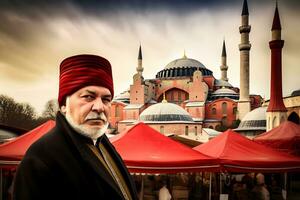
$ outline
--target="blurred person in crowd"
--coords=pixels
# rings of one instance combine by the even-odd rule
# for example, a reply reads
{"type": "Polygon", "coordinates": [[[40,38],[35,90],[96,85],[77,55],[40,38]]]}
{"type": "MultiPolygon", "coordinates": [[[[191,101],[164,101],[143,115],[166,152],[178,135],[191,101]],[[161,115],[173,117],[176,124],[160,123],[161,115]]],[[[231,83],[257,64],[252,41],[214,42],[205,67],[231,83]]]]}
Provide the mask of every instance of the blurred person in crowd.
{"type": "Polygon", "coordinates": [[[203,189],[203,185],[201,177],[199,173],[198,173],[191,177],[191,180],[192,178],[190,185],[191,189],[189,193],[189,200],[198,200],[202,199],[202,197],[204,193],[203,189]]]}
{"type": "Polygon", "coordinates": [[[279,184],[278,177],[277,177],[274,175],[272,175],[271,178],[271,184],[269,188],[270,192],[270,199],[273,200],[284,200],[283,197],[282,193],[282,189],[279,184]]]}
{"type": "Polygon", "coordinates": [[[252,190],[251,192],[252,196],[252,199],[261,200],[270,200],[270,194],[266,187],[265,182],[264,175],[260,173],[259,172],[256,176],[256,184],[252,190]]]}
{"type": "Polygon", "coordinates": [[[234,185],[233,186],[232,200],[251,200],[250,193],[250,192],[247,188],[246,178],[244,177],[247,175],[237,175],[235,179],[236,181],[234,185]]]}
{"type": "Polygon", "coordinates": [[[159,191],[159,200],[171,200],[172,197],[167,187],[167,182],[164,178],[161,182],[162,184],[162,186],[159,191]]]}

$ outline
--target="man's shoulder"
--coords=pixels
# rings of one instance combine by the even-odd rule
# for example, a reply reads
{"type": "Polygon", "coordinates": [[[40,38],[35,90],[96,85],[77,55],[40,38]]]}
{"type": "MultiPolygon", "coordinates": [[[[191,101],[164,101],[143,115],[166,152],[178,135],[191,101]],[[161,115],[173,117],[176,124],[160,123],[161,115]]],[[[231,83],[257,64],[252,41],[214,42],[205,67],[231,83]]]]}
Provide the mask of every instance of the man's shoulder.
{"type": "Polygon", "coordinates": [[[63,140],[63,138],[60,132],[56,130],[55,126],[53,129],[52,129],[47,133],[32,144],[31,145],[27,151],[26,154],[41,154],[50,151],[52,151],[55,146],[57,146],[61,144],[63,140]]]}

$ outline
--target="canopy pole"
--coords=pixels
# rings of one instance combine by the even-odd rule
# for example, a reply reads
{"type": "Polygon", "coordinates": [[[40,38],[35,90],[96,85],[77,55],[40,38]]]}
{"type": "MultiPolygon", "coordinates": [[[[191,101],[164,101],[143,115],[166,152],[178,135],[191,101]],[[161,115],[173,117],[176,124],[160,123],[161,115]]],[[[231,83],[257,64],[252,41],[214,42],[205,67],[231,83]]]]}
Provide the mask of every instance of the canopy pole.
{"type": "Polygon", "coordinates": [[[211,200],[211,191],[212,187],[211,189],[212,185],[211,187],[212,183],[212,172],[210,172],[210,176],[209,189],[209,200],[211,200]]]}
{"type": "Polygon", "coordinates": [[[143,200],[144,192],[144,177],[141,173],[141,179],[142,177],[141,183],[141,187],[140,191],[139,200],[143,200]]]}
{"type": "Polygon", "coordinates": [[[3,170],[1,167],[0,172],[0,200],[3,200],[3,170]]]}
{"type": "Polygon", "coordinates": [[[285,172],[284,175],[284,189],[287,190],[287,172],[285,172]]]}
{"type": "Polygon", "coordinates": [[[284,189],[285,191],[284,198],[287,199],[287,172],[285,172],[284,175],[284,189]]]}
{"type": "Polygon", "coordinates": [[[219,174],[220,183],[219,181],[220,185],[220,196],[222,193],[222,184],[221,175],[221,171],[219,174]]]}

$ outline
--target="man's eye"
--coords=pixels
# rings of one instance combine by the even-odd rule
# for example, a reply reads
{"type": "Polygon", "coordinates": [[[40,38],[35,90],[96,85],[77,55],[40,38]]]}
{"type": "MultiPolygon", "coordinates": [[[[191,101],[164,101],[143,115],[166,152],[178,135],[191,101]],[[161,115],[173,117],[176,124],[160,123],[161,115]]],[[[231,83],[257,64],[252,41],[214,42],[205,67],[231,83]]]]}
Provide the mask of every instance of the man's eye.
{"type": "Polygon", "coordinates": [[[109,98],[104,98],[103,97],[102,102],[106,104],[111,102],[111,99],[109,98]]]}
{"type": "Polygon", "coordinates": [[[93,100],[95,98],[93,96],[89,95],[84,95],[83,98],[89,101],[93,100]]]}

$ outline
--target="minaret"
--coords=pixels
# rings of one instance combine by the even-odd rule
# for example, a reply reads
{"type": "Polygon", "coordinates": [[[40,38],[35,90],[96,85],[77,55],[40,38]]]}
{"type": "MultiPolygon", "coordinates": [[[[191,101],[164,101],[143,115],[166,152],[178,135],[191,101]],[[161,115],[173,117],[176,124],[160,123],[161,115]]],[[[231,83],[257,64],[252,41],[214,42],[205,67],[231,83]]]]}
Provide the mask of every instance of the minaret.
{"type": "MultiPolygon", "coordinates": [[[[133,83],[134,84],[130,85],[130,104],[138,104],[142,105],[145,104],[146,99],[147,95],[145,93],[145,88],[144,79],[142,75],[143,70],[142,63],[142,55],[141,44],[139,47],[138,61],[138,65],[136,68],[137,74],[136,72],[133,76],[133,83]]],[[[131,111],[128,111],[126,115],[133,117],[132,112],[140,113],[140,108],[136,108],[135,112],[134,109],[128,109],[131,111]]]]}
{"type": "Polygon", "coordinates": [[[270,101],[267,110],[267,131],[268,131],[277,126],[282,122],[287,120],[287,110],[283,102],[282,93],[282,49],[284,45],[284,40],[281,40],[281,26],[279,14],[278,10],[277,1],[274,15],[272,29],[272,41],[268,42],[271,50],[271,80],[270,101]]]}
{"type": "Polygon", "coordinates": [[[139,48],[138,61],[138,67],[136,69],[138,73],[138,74],[142,76],[142,73],[144,69],[142,66],[142,55],[141,44],[139,48]]]}
{"type": "Polygon", "coordinates": [[[251,45],[249,42],[249,33],[251,29],[251,27],[249,24],[249,16],[248,9],[247,0],[244,0],[243,4],[243,8],[241,16],[242,22],[241,20],[242,25],[239,28],[239,29],[241,36],[241,43],[239,44],[240,56],[240,95],[238,103],[238,113],[237,118],[241,120],[249,111],[250,113],[251,106],[250,108],[249,89],[249,57],[251,45]]]}
{"type": "Polygon", "coordinates": [[[221,80],[228,81],[227,74],[228,67],[227,64],[227,60],[226,51],[225,40],[223,40],[223,46],[221,58],[221,64],[220,68],[221,72],[221,80]]]}

